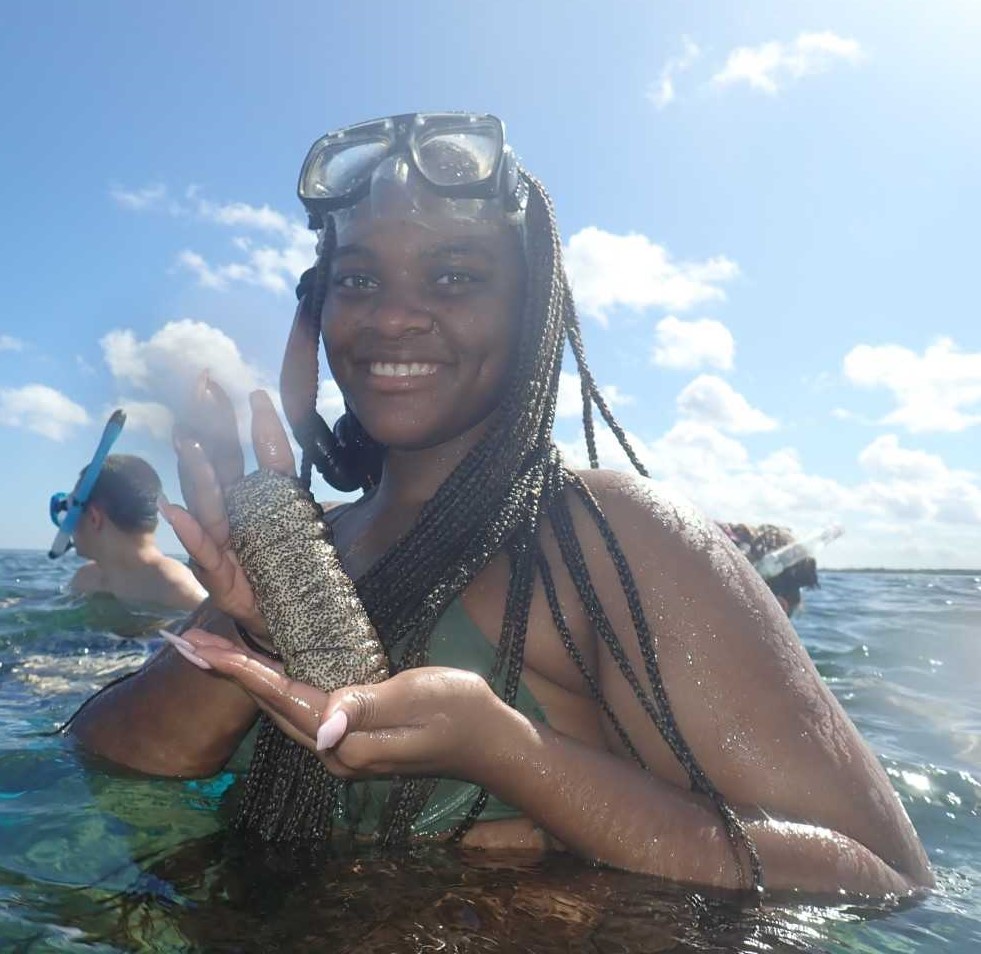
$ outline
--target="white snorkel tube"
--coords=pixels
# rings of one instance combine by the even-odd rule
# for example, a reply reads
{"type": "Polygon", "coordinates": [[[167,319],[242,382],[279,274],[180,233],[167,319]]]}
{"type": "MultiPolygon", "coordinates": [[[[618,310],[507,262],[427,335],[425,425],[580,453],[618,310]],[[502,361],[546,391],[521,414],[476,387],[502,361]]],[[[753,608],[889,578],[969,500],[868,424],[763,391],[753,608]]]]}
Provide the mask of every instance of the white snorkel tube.
{"type": "Polygon", "coordinates": [[[753,566],[765,580],[773,579],[787,569],[808,558],[815,558],[818,552],[843,534],[844,530],[840,525],[833,524],[802,540],[789,543],[764,555],[753,566]]]}
{"type": "Polygon", "coordinates": [[[109,451],[121,432],[126,420],[125,412],[121,409],[116,409],[106,424],[98,446],[90,462],[83,470],[72,492],[68,495],[61,492],[53,494],[49,503],[49,514],[58,531],[48,554],[49,558],[54,559],[64,554],[72,545],[72,535],[97,480],[109,451]]]}

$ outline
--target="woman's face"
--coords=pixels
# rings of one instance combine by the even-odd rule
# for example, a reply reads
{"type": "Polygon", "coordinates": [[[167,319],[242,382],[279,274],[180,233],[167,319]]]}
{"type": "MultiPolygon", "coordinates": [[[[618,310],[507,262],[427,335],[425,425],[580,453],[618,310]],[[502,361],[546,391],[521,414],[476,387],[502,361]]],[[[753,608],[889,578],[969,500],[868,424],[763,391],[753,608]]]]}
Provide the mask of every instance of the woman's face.
{"type": "Polygon", "coordinates": [[[495,409],[502,395],[514,349],[523,291],[523,263],[518,237],[504,222],[464,220],[431,213],[379,215],[347,215],[339,224],[321,325],[332,375],[363,426],[374,439],[394,449],[421,449],[435,446],[475,429],[495,409]]]}

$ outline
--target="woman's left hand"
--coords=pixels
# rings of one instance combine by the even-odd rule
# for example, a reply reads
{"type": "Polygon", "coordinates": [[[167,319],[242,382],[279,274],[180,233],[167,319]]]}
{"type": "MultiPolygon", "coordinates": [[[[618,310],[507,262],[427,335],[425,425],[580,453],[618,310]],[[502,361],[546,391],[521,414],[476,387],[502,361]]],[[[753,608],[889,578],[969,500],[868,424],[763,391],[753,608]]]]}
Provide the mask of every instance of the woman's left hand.
{"type": "Polygon", "coordinates": [[[287,677],[280,666],[204,630],[190,629],[180,636],[187,645],[176,647],[193,662],[239,684],[290,738],[317,754],[334,776],[347,779],[395,775],[433,775],[458,778],[482,784],[491,750],[516,713],[495,696],[486,681],[476,673],[445,667],[425,667],[404,671],[379,684],[347,687],[328,693],[287,677]]]}

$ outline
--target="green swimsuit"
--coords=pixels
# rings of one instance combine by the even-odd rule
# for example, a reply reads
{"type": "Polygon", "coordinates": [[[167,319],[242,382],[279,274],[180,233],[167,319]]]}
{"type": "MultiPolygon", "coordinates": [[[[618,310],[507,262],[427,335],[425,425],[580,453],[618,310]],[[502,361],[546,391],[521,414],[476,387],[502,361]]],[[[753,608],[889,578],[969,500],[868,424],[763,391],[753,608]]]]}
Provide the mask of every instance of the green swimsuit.
{"type": "MultiPolygon", "coordinates": [[[[434,627],[430,644],[429,665],[463,669],[486,675],[492,668],[495,656],[494,648],[470,617],[458,596],[447,608],[434,627]]],[[[429,836],[451,831],[466,817],[480,790],[479,786],[454,779],[439,779],[425,807],[413,825],[413,833],[418,836],[429,836]]],[[[349,789],[349,796],[341,808],[338,825],[356,835],[372,835],[376,833],[382,809],[391,786],[387,779],[352,783],[349,789]]],[[[545,715],[522,681],[519,685],[514,708],[533,721],[546,723],[545,715]]],[[[479,818],[484,821],[521,817],[521,812],[491,796],[479,818]]]]}

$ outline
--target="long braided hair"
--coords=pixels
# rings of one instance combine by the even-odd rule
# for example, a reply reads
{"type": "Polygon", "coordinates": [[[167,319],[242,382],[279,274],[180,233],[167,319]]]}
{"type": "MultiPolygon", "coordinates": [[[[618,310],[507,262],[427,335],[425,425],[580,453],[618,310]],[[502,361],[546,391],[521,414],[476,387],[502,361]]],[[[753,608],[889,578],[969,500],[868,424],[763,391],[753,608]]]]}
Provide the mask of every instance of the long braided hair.
{"type": "MultiPolygon", "coordinates": [[[[514,705],[521,676],[529,611],[536,579],[540,579],[556,629],[592,695],[633,760],[648,769],[575,644],[558,600],[553,572],[538,540],[543,523],[550,522],[564,563],[589,620],[639,702],[689,776],[693,790],[707,796],[718,812],[740,868],[745,851],[753,888],[762,888],[763,874],[759,856],[740,819],[705,774],[676,724],[663,681],[654,640],[632,572],[602,509],[582,479],[564,465],[552,437],[564,343],[569,342],[581,380],[585,438],[591,467],[598,467],[593,415],[595,406],[640,474],[648,476],[601,394],[587,364],[575,308],[561,259],[561,242],[551,201],[540,181],[521,170],[528,192],[525,226],[526,290],[515,365],[494,423],[423,508],[413,528],[355,582],[358,593],[389,654],[392,672],[425,665],[432,628],[451,602],[501,550],[508,555],[509,577],[501,635],[489,681],[504,702],[514,705]],[[595,590],[573,523],[569,495],[577,497],[600,532],[626,598],[644,663],[647,688],[634,670],[595,590]]],[[[330,834],[332,813],[345,786],[330,777],[319,761],[264,720],[252,766],[265,764],[266,772],[251,772],[239,816],[240,824],[280,838],[322,838],[330,834]]],[[[335,436],[294,427],[304,452],[301,474],[308,484],[313,465],[338,489],[369,488],[378,482],[384,451],[369,439],[348,409],[335,436]]],[[[401,777],[393,781],[378,835],[383,847],[406,844],[436,780],[401,777]]],[[[307,320],[320,324],[336,237],[329,218],[321,242],[307,320]]],[[[478,818],[489,796],[483,789],[452,836],[458,841],[478,818]]]]}

